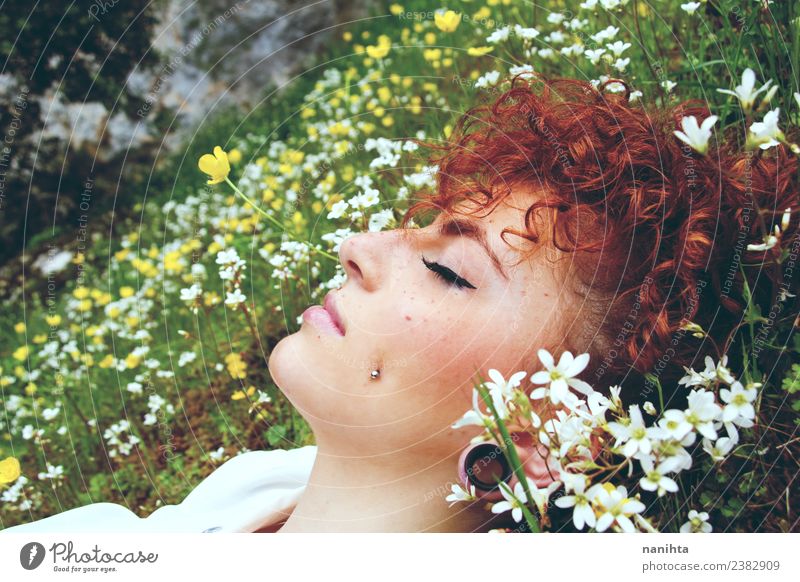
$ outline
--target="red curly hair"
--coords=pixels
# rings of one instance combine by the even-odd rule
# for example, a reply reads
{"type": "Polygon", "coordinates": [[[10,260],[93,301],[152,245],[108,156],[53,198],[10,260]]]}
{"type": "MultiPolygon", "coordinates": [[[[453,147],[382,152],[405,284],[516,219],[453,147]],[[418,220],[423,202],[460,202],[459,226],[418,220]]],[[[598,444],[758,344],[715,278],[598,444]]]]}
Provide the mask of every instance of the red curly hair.
{"type": "MultiPolygon", "coordinates": [[[[546,208],[551,214],[549,240],[560,251],[571,254],[576,294],[586,298],[578,333],[565,333],[565,349],[591,353],[590,367],[581,375],[598,389],[619,383],[629,397],[645,399],[653,389],[643,386],[656,378],[665,388],[684,374],[683,366],[703,367],[703,356],[735,352],[738,346],[729,344],[747,306],[745,276],[755,301],[768,310],[783,276],[769,262],[779,250],[747,251],[748,243],[760,243],[789,207],[796,218],[798,204],[797,161],[784,145],[749,153],[718,134],[703,156],[674,136],[684,116],[695,115],[699,122],[711,115],[705,102],[693,100],[668,107],[646,108],[642,102],[630,103],[628,86],[615,78],[596,88],[587,81],[539,76],[510,78],[510,87],[490,103],[477,105],[459,118],[449,139],[440,143],[418,142],[434,152],[428,162],[438,164],[437,190],[411,206],[402,221],[402,227],[423,210],[451,211],[460,200],[478,201],[481,208],[496,204],[518,187],[529,186],[544,194],[526,210],[526,232],[510,231],[534,243],[540,238],[532,227],[534,214],[546,208]],[[693,321],[709,333],[701,339],[683,326],[693,321]],[[619,82],[626,90],[613,93],[605,90],[609,83],[619,82]]],[[[800,242],[795,218],[782,236],[800,242]]]]}

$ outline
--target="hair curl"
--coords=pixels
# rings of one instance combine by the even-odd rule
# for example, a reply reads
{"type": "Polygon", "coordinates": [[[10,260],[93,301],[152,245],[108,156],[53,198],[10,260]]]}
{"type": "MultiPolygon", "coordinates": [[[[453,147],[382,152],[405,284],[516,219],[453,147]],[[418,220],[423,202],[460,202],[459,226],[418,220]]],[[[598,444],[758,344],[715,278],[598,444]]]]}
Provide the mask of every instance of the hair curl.
{"type": "Polygon", "coordinates": [[[451,211],[459,200],[478,201],[481,208],[493,205],[523,185],[543,193],[525,212],[526,232],[511,231],[533,243],[540,239],[532,227],[534,213],[546,208],[552,213],[550,242],[563,253],[570,253],[576,293],[585,300],[575,322],[580,328],[567,335],[565,348],[591,353],[590,367],[581,374],[599,390],[618,383],[631,400],[645,400],[652,390],[642,375],[650,372],[666,390],[673,389],[685,366],[699,365],[706,354],[735,353],[741,346],[729,345],[748,303],[745,281],[764,314],[774,305],[783,274],[771,258],[781,250],[747,251],[748,243],[760,243],[789,207],[794,217],[782,238],[800,241],[796,217],[798,207],[797,160],[784,145],[748,153],[737,146],[735,136],[717,135],[703,156],[674,136],[684,116],[695,115],[700,122],[711,114],[706,103],[694,99],[671,106],[650,107],[629,101],[630,90],[622,80],[612,79],[597,88],[587,81],[565,78],[549,79],[536,75],[510,79],[510,87],[492,102],[476,105],[460,117],[448,139],[441,143],[419,142],[434,152],[428,161],[438,164],[437,190],[411,206],[403,219],[403,227],[422,210],[451,211]],[[692,321],[709,333],[701,339],[681,327],[692,321]],[[604,91],[611,82],[621,83],[626,91],[615,93],[604,91]]]}

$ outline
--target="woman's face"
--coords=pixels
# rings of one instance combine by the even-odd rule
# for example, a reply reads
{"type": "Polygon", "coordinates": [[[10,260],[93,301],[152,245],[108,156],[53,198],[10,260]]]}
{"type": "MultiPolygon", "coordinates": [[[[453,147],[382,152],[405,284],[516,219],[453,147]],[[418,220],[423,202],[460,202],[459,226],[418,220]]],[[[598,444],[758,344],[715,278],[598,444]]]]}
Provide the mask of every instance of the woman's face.
{"type": "MultiPolygon", "coordinates": [[[[391,453],[401,449],[430,454],[453,453],[481,430],[477,427],[455,430],[449,426],[472,407],[472,389],[477,371],[487,380],[490,367],[500,370],[506,378],[516,370],[536,370],[535,353],[538,348],[559,345],[566,304],[561,265],[551,264],[552,250],[541,248],[520,262],[520,253],[499,237],[505,226],[524,231],[524,206],[510,196],[486,216],[477,217],[452,213],[440,213],[428,227],[363,233],[347,238],[340,247],[340,259],[348,278],[342,289],[330,291],[345,329],[344,335],[314,318],[304,321],[299,331],[280,340],[270,355],[269,366],[273,379],[312,427],[318,444],[331,443],[342,453],[348,450],[360,455],[391,453]],[[454,226],[444,235],[437,229],[452,219],[464,220],[469,228],[454,226]],[[448,269],[460,277],[454,284],[437,275],[435,270],[448,269]],[[378,380],[369,378],[373,368],[381,371],[378,380]],[[481,231],[485,236],[486,249],[479,241],[481,231]]],[[[534,244],[513,234],[505,237],[516,247],[534,244]]]]}

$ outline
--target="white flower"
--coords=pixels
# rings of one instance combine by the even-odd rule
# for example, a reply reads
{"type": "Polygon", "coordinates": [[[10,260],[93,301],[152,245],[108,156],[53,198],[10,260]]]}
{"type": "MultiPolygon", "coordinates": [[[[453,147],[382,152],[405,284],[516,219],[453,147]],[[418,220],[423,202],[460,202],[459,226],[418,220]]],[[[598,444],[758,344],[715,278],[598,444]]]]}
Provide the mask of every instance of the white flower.
{"type": "Polygon", "coordinates": [[[488,374],[492,381],[483,383],[489,391],[500,418],[506,418],[508,411],[507,404],[513,397],[515,388],[519,386],[523,378],[528,374],[524,371],[516,372],[506,381],[498,370],[494,369],[489,369],[488,374]]]}
{"type": "Polygon", "coordinates": [[[494,70],[485,74],[477,79],[474,84],[475,88],[480,88],[495,85],[499,78],[501,72],[494,70]]]}
{"type": "Polygon", "coordinates": [[[363,192],[352,197],[349,201],[350,206],[355,209],[365,209],[380,203],[380,194],[378,190],[370,187],[363,189],[363,192]]]}
{"type": "Polygon", "coordinates": [[[717,439],[717,434],[713,426],[713,421],[717,419],[721,412],[720,406],[716,403],[712,392],[704,390],[691,391],[687,399],[689,408],[685,411],[686,421],[690,423],[698,432],[707,438],[712,439],[717,439]]]}
{"type": "Polygon", "coordinates": [[[710,533],[713,529],[710,523],[708,523],[709,515],[707,512],[698,512],[693,509],[689,511],[688,516],[689,521],[683,524],[680,529],[680,533],[710,533]]]}
{"type": "Polygon", "coordinates": [[[240,261],[237,251],[235,249],[231,249],[227,250],[223,249],[224,250],[219,251],[216,258],[216,263],[221,265],[236,264],[240,261]]]}
{"type": "Polygon", "coordinates": [[[228,291],[226,297],[225,304],[231,306],[236,306],[246,301],[246,297],[241,293],[240,289],[236,288],[232,291],[228,291]]]}
{"type": "Polygon", "coordinates": [[[129,382],[126,387],[129,392],[137,394],[141,394],[142,393],[142,389],[143,387],[141,383],[137,382],[129,382]]]}
{"type": "Polygon", "coordinates": [[[684,366],[685,373],[687,374],[677,381],[679,385],[694,386],[708,386],[716,375],[715,371],[710,374],[706,371],[700,372],[695,371],[693,368],[688,368],[684,366]]]}
{"type": "Polygon", "coordinates": [[[593,41],[597,43],[601,43],[607,40],[611,40],[616,36],[619,31],[619,27],[609,26],[607,28],[595,34],[590,37],[593,41]]]}
{"type": "Polygon", "coordinates": [[[707,355],[704,360],[706,365],[705,375],[713,379],[716,378],[728,384],[732,384],[735,380],[729,369],[727,367],[728,355],[723,355],[718,364],[714,365],[713,359],[707,355]]]}
{"type": "Polygon", "coordinates": [[[659,497],[668,491],[673,493],[678,491],[678,485],[674,480],[666,476],[666,473],[673,472],[679,464],[678,458],[669,458],[654,466],[654,462],[652,458],[648,456],[644,456],[639,459],[645,474],[640,480],[640,484],[643,489],[650,491],[657,491],[659,497]]]}
{"type": "Polygon", "coordinates": [[[695,11],[701,6],[701,2],[690,2],[685,4],[681,4],[681,8],[689,14],[694,14],[695,11]]]}
{"type": "Polygon", "coordinates": [[[523,515],[522,506],[526,503],[527,499],[521,482],[516,482],[513,493],[510,488],[506,483],[501,481],[499,484],[504,500],[493,504],[491,508],[492,513],[498,514],[511,510],[514,521],[521,522],[523,515]]]}
{"type": "Polygon", "coordinates": [[[621,72],[624,72],[627,66],[630,62],[630,58],[619,58],[613,64],[614,68],[621,72]]]}
{"type": "Polygon", "coordinates": [[[631,43],[626,43],[622,41],[615,41],[614,43],[610,43],[605,46],[617,57],[620,57],[624,51],[631,47],[631,43]]]}
{"type": "Polygon", "coordinates": [[[702,442],[703,448],[715,462],[723,461],[728,455],[736,444],[733,438],[727,437],[721,437],[713,443],[710,439],[704,438],[702,442]]]}
{"type": "Polygon", "coordinates": [[[510,75],[515,76],[521,74],[522,78],[528,78],[533,76],[534,71],[533,67],[529,64],[522,64],[524,65],[514,66],[510,67],[509,72],[510,75]]]}
{"type": "Polygon", "coordinates": [[[540,360],[546,369],[537,372],[532,375],[530,381],[536,384],[549,384],[548,388],[537,388],[531,394],[531,399],[539,399],[548,394],[553,404],[564,403],[572,409],[577,403],[577,398],[568,389],[572,388],[586,395],[591,394],[594,390],[590,385],[583,381],[575,378],[588,364],[590,356],[587,352],[574,357],[570,351],[563,352],[559,360],[558,365],[554,365],[554,358],[546,349],[539,349],[537,353],[540,360]]]}
{"type": "Polygon", "coordinates": [[[199,284],[196,283],[191,286],[192,287],[181,289],[180,294],[180,299],[184,301],[193,301],[203,292],[199,284]]]}
{"type": "Polygon", "coordinates": [[[757,390],[753,387],[746,388],[738,381],[734,381],[730,390],[724,388],[720,390],[720,399],[727,404],[723,409],[721,421],[728,422],[740,417],[750,420],[755,419],[755,410],[753,404],[757,395],[757,390]]]}
{"type": "Polygon", "coordinates": [[[534,39],[540,35],[540,31],[535,28],[525,28],[518,24],[516,24],[514,28],[515,34],[522,38],[530,40],[534,39]]]}
{"type": "Polygon", "coordinates": [[[671,93],[672,89],[678,84],[674,82],[669,80],[665,80],[660,83],[660,85],[668,92],[666,93],[671,93]]]}
{"type": "Polygon", "coordinates": [[[197,356],[196,353],[189,351],[181,353],[178,363],[179,367],[182,367],[191,362],[195,360],[197,356]]]}
{"type": "Polygon", "coordinates": [[[393,210],[389,208],[372,214],[369,219],[368,226],[368,230],[373,232],[380,231],[394,220],[393,210]]]}
{"type": "Polygon", "coordinates": [[[603,48],[599,48],[597,49],[585,49],[583,54],[589,59],[592,64],[597,65],[602,55],[607,51],[603,48]]]}
{"type": "Polygon", "coordinates": [[[711,128],[719,118],[713,115],[705,119],[699,127],[698,122],[695,116],[683,117],[681,123],[682,131],[674,131],[674,135],[700,153],[705,154],[708,149],[708,142],[711,136],[711,128]]]}
{"type": "Polygon", "coordinates": [[[734,91],[723,89],[717,89],[718,92],[736,96],[740,101],[741,105],[745,112],[749,112],[754,104],[756,96],[763,91],[767,90],[771,84],[772,80],[767,81],[760,89],[754,91],[756,79],[755,74],[752,69],[748,68],[743,71],[741,84],[736,87],[734,91]]]}
{"type": "Polygon", "coordinates": [[[565,490],[573,491],[573,494],[563,496],[555,500],[555,505],[561,508],[565,508],[574,507],[573,514],[573,523],[578,530],[582,530],[584,526],[595,527],[596,523],[596,517],[592,508],[591,503],[593,497],[597,490],[593,490],[592,496],[589,496],[585,490],[586,484],[586,479],[584,475],[571,475],[567,473],[562,473],[562,479],[565,485],[565,490]]]}
{"type": "Polygon", "coordinates": [[[494,44],[508,39],[510,31],[511,30],[509,26],[505,26],[494,31],[491,35],[486,38],[486,42],[494,44]]]}
{"type": "Polygon", "coordinates": [[[678,441],[681,441],[687,434],[691,432],[693,427],[686,419],[683,411],[675,409],[669,409],[664,412],[661,419],[657,422],[662,431],[662,435],[678,441]]]}
{"type": "Polygon", "coordinates": [[[779,145],[780,141],[786,138],[778,126],[778,120],[780,107],[766,113],[762,122],[755,122],[751,124],[749,140],[753,143],[758,144],[761,149],[767,149],[771,147],[779,145]]]}
{"type": "Polygon", "coordinates": [[[778,226],[776,225],[774,226],[775,234],[770,234],[766,236],[763,243],[751,243],[746,246],[747,250],[752,251],[765,251],[770,249],[774,247],[777,243],[779,239],[779,233],[778,226]]]}
{"type": "Polygon", "coordinates": [[[629,410],[630,419],[627,424],[619,422],[612,422],[608,423],[608,430],[617,440],[614,446],[617,447],[624,443],[623,454],[627,457],[631,457],[639,452],[647,456],[652,450],[651,438],[659,438],[662,432],[656,427],[645,427],[642,415],[638,405],[630,405],[629,410]]]}
{"type": "Polygon", "coordinates": [[[589,491],[593,496],[593,501],[597,503],[599,516],[595,529],[599,532],[603,532],[616,522],[621,529],[628,533],[635,532],[635,528],[629,517],[645,510],[643,503],[635,499],[627,497],[627,491],[625,487],[620,485],[615,489],[610,483],[593,485],[589,491]]]}
{"type": "Polygon", "coordinates": [[[457,421],[450,426],[454,429],[457,429],[466,426],[474,425],[483,427],[492,425],[492,421],[491,417],[485,415],[479,408],[479,394],[477,390],[473,388],[473,409],[468,411],[457,421]]]}
{"type": "Polygon", "coordinates": [[[471,501],[476,499],[475,491],[475,487],[470,483],[467,491],[457,484],[452,484],[451,489],[452,493],[445,498],[446,501],[450,502],[449,506],[452,507],[455,503],[465,501],[471,501]]]}
{"type": "Polygon", "coordinates": [[[49,421],[57,417],[60,411],[60,406],[56,406],[52,408],[46,408],[42,410],[42,415],[45,420],[49,421]]]}
{"type": "Polygon", "coordinates": [[[335,219],[340,218],[344,215],[346,211],[349,206],[348,202],[344,200],[340,200],[333,204],[330,211],[327,215],[327,219],[335,219]]]}
{"type": "Polygon", "coordinates": [[[223,446],[221,446],[215,451],[209,452],[209,456],[212,460],[219,461],[223,458],[225,450],[223,446]]]}
{"type": "Polygon", "coordinates": [[[596,8],[598,1],[599,0],[586,0],[580,4],[579,7],[583,9],[592,10],[596,8]]]}
{"type": "Polygon", "coordinates": [[[559,24],[564,20],[565,16],[566,15],[556,12],[552,12],[548,15],[547,20],[548,22],[554,24],[559,24]]]}

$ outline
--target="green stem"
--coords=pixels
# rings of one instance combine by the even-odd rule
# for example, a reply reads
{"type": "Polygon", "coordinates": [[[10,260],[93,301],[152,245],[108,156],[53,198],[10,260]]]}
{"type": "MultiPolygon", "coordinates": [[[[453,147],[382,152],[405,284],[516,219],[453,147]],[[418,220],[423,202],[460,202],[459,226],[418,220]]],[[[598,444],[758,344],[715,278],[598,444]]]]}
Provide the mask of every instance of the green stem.
{"type": "MultiPolygon", "coordinates": [[[[225,181],[233,190],[257,211],[269,220],[283,232],[294,239],[295,237],[289,233],[283,224],[263,210],[257,205],[247,196],[226,176],[225,181]]],[[[320,249],[318,249],[309,242],[311,241],[298,241],[308,244],[310,251],[318,253],[338,263],[338,258],[320,249]]]]}
{"type": "MultiPolygon", "coordinates": [[[[489,409],[496,422],[499,431],[502,436],[502,443],[501,448],[511,463],[514,472],[518,480],[522,485],[525,494],[529,503],[535,504],[533,497],[531,494],[527,477],[524,472],[521,461],[518,455],[513,442],[505,425],[499,416],[491,397],[482,382],[478,388],[481,397],[489,409]]],[[[541,531],[538,520],[523,504],[522,507],[523,512],[533,533],[540,533],[541,531]]]]}

